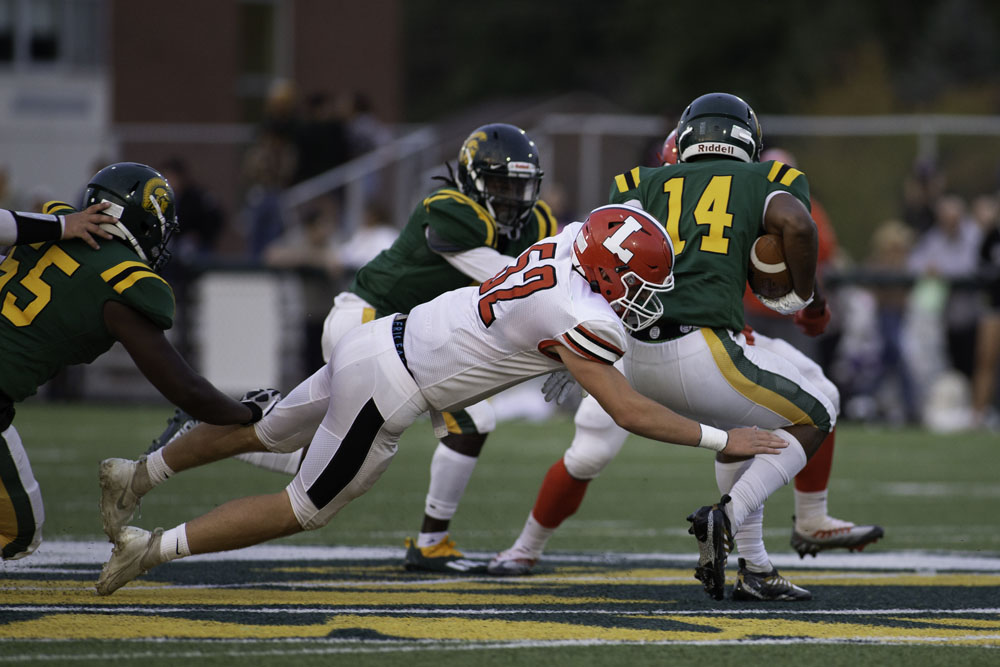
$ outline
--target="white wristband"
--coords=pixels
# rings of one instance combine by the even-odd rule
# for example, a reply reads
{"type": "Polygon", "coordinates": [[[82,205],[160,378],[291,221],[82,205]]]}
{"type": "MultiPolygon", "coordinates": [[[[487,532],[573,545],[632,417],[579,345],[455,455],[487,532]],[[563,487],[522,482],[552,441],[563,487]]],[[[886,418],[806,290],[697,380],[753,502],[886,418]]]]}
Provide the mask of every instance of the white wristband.
{"type": "Polygon", "coordinates": [[[728,432],[714,427],[708,426],[704,424],[700,424],[701,432],[701,438],[697,446],[719,452],[723,451],[728,443],[728,432]]]}

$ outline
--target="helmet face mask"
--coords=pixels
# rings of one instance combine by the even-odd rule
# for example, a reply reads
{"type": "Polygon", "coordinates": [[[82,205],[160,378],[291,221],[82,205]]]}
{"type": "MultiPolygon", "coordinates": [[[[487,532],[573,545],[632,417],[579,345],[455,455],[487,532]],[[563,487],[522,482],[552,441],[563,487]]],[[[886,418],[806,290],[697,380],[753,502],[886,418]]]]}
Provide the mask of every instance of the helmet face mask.
{"type": "Polygon", "coordinates": [[[593,210],[578,234],[574,244],[573,266],[588,281],[593,291],[601,293],[629,331],[637,331],[651,325],[663,315],[663,307],[657,295],[673,290],[674,280],[672,270],[674,255],[671,240],[657,220],[645,211],[623,205],[609,205],[593,210]]]}
{"type": "Polygon", "coordinates": [[[688,162],[702,158],[727,158],[748,162],[758,162],[762,146],[762,135],[760,125],[752,108],[739,97],[724,93],[710,93],[697,98],[684,110],[677,127],[677,159],[681,162],[688,162]]]}
{"type": "Polygon", "coordinates": [[[543,175],[535,145],[520,128],[505,124],[492,124],[478,128],[466,140],[459,151],[458,172],[458,183],[461,190],[487,209],[496,222],[500,234],[516,240],[520,234],[520,230],[527,221],[538,198],[543,175]]]}
{"type": "Polygon", "coordinates": [[[161,173],[143,164],[124,162],[111,165],[101,170],[90,179],[85,195],[85,207],[106,201],[112,204],[104,213],[116,219],[116,223],[105,223],[100,225],[112,235],[126,242],[142,260],[148,263],[154,271],[160,270],[171,257],[165,246],[178,227],[175,210],[175,199],[173,191],[161,173]]]}

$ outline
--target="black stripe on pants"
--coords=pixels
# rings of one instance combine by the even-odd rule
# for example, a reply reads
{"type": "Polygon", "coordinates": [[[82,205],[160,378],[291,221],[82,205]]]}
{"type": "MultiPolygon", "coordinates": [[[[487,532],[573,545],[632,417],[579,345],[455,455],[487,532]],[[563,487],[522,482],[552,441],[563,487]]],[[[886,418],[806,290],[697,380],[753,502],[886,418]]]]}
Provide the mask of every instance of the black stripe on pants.
{"type": "Polygon", "coordinates": [[[375,437],[385,422],[373,399],[369,399],[357,416],[336,453],[318,478],[307,490],[308,497],[319,510],[325,507],[355,477],[371,449],[375,437]]]}

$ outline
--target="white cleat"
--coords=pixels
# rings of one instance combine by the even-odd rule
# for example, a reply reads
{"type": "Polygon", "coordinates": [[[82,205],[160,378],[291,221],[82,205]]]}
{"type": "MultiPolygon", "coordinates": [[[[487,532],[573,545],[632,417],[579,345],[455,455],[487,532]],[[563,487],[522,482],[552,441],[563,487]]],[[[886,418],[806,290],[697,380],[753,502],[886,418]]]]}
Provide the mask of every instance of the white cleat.
{"type": "Polygon", "coordinates": [[[807,523],[795,521],[790,543],[802,559],[807,555],[816,556],[819,552],[830,549],[843,548],[853,551],[861,551],[868,545],[883,537],[884,529],[877,525],[858,525],[826,515],[820,520],[807,523]]]}
{"type": "Polygon", "coordinates": [[[489,563],[486,571],[493,576],[522,576],[531,574],[533,569],[537,562],[539,555],[519,547],[513,547],[496,555],[489,563]]]}
{"type": "Polygon", "coordinates": [[[152,532],[131,526],[125,526],[119,533],[115,541],[115,547],[109,560],[103,567],[96,586],[97,594],[104,596],[109,595],[131,581],[145,573],[158,563],[158,559],[151,564],[143,565],[143,560],[150,561],[145,557],[150,553],[156,537],[162,534],[163,529],[159,528],[152,532]]]}
{"type": "Polygon", "coordinates": [[[140,499],[131,491],[131,484],[138,462],[132,460],[117,458],[109,458],[100,463],[99,476],[101,491],[100,508],[104,531],[113,542],[122,527],[130,521],[140,504],[140,499]]]}

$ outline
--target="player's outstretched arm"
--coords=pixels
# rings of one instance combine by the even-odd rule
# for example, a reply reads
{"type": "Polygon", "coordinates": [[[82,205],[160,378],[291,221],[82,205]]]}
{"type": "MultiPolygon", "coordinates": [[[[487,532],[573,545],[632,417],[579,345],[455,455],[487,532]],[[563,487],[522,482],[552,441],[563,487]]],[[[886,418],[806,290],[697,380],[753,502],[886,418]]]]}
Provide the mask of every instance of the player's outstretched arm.
{"type": "Polygon", "coordinates": [[[170,343],[162,331],[147,318],[123,303],[108,301],[104,308],[105,325],[112,336],[121,342],[141,372],[160,392],[166,399],[198,420],[210,424],[222,425],[251,423],[261,417],[261,410],[239,402],[223,393],[202,376],[195,372],[170,343]]]}
{"type": "Polygon", "coordinates": [[[595,398],[620,427],[638,435],[665,442],[695,447],[700,446],[735,456],[750,456],[758,454],[775,454],[788,445],[785,441],[769,432],[753,428],[739,428],[726,432],[704,427],[700,423],[686,418],[635,391],[621,373],[612,366],[584,359],[561,345],[553,348],[581,386],[595,398]]]}

